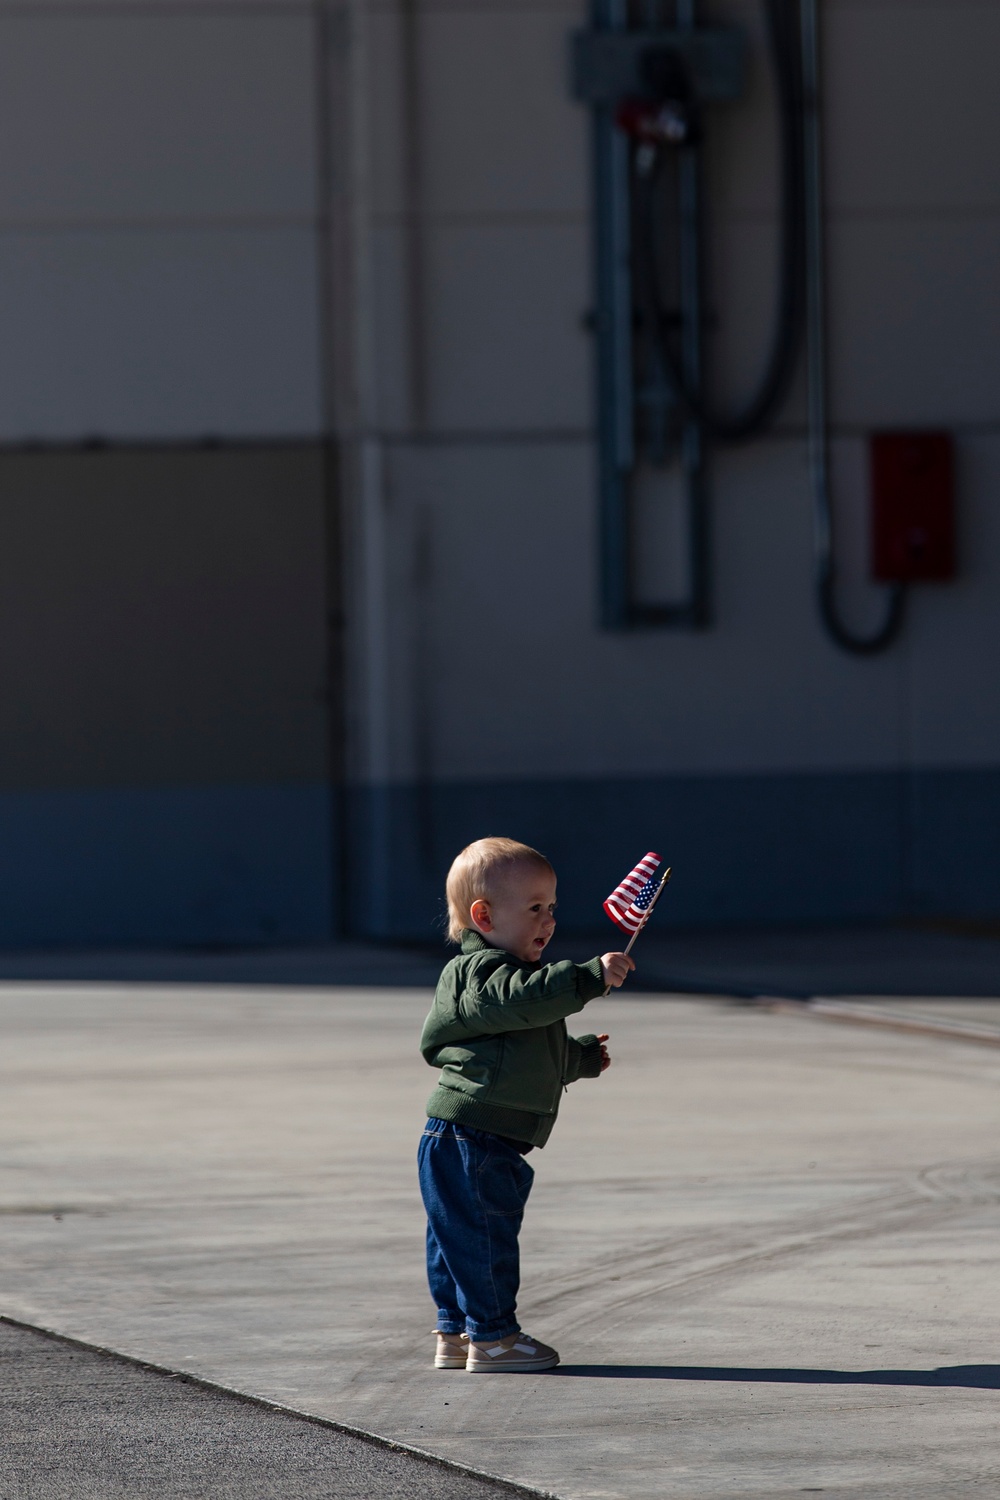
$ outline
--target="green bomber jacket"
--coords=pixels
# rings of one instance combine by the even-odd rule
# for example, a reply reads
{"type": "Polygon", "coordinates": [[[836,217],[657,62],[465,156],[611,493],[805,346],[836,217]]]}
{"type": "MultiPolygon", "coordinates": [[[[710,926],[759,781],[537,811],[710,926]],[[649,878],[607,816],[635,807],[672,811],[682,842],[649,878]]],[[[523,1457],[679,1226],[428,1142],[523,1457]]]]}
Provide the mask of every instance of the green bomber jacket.
{"type": "Polygon", "coordinates": [[[605,991],[599,957],[580,966],[568,960],[544,965],[527,963],[487,943],[477,932],[465,931],[460,953],[444,967],[421,1038],[421,1050],[427,1063],[442,1070],[428,1104],[428,1115],[543,1147],[556,1119],[562,1088],[580,1077],[597,1077],[601,1070],[601,1049],[596,1036],[569,1037],[564,1020],[605,991]]]}

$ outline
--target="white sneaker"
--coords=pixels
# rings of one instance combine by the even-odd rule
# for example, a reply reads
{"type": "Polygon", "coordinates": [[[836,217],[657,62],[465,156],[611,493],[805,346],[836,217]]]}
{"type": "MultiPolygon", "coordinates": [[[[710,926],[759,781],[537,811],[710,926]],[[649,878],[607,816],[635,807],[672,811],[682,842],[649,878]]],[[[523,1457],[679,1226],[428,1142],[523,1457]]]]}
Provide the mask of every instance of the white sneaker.
{"type": "Polygon", "coordinates": [[[466,1369],[469,1344],[468,1335],[464,1333],[458,1334],[444,1333],[435,1329],[437,1340],[434,1367],[440,1369],[466,1369]]]}
{"type": "Polygon", "coordinates": [[[519,1331],[501,1340],[486,1343],[470,1342],[466,1368],[467,1372],[525,1372],[549,1369],[559,1364],[559,1356],[556,1350],[519,1331]]]}

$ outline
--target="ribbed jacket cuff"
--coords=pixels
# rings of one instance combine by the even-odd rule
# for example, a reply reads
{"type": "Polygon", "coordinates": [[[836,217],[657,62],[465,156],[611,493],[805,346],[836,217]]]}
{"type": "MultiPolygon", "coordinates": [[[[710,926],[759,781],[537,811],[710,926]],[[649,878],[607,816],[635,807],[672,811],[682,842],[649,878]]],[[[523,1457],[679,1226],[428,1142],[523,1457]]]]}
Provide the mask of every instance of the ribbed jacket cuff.
{"type": "Polygon", "coordinates": [[[579,992],[582,998],[588,1001],[603,995],[606,987],[600,957],[596,957],[583,964],[577,966],[579,975],[578,984],[579,992]]]}
{"type": "Polygon", "coordinates": [[[579,1072],[579,1077],[598,1077],[601,1072],[601,1045],[596,1035],[586,1035],[575,1039],[581,1048],[582,1053],[579,1072]]]}

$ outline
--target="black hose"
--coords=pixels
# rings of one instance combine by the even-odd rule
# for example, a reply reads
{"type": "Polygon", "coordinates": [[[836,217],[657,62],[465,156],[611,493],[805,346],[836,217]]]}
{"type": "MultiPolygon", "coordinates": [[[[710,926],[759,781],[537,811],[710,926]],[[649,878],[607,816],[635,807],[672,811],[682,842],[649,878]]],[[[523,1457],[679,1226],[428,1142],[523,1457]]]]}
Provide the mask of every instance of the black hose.
{"type": "Polygon", "coordinates": [[[827,632],[838,646],[854,655],[875,655],[893,643],[901,631],[905,616],[906,586],[897,582],[889,589],[885,616],[881,625],[867,635],[855,634],[844,623],[840,616],[835,597],[835,578],[832,566],[818,575],[817,588],[821,619],[827,632]]]}
{"type": "Polygon", "coordinates": [[[821,622],[835,645],[854,655],[873,655],[889,647],[900,633],[905,615],[906,585],[899,581],[888,588],[882,625],[867,634],[855,634],[842,619],[837,608],[833,516],[827,423],[826,318],[818,19],[816,0],[798,0],[800,20],[802,97],[801,105],[804,212],[807,276],[807,383],[809,418],[809,463],[816,532],[816,590],[821,622]]]}
{"type": "MultiPolygon", "coordinates": [[[[669,320],[660,303],[656,265],[655,198],[656,170],[649,170],[637,184],[644,189],[646,229],[640,240],[647,316],[657,348],[683,406],[698,421],[706,435],[728,443],[744,442],[768,425],[786,397],[795,369],[803,333],[805,262],[801,120],[801,83],[799,35],[794,0],[763,0],[780,116],[782,194],[781,233],[778,279],[778,306],[770,352],[756,391],[741,412],[726,416],[711,410],[702,396],[688,385],[682,365],[671,343],[669,320]]],[[[657,166],[662,165],[666,147],[659,148],[657,166]]]]}

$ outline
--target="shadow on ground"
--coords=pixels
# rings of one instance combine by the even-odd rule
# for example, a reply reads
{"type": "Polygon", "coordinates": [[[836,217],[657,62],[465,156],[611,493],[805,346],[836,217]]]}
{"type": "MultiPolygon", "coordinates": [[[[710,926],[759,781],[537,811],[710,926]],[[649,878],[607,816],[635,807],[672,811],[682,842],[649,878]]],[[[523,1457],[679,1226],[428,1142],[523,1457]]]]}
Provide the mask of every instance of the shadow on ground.
{"type": "Polygon", "coordinates": [[[884,1369],[845,1371],[821,1369],[768,1367],[713,1367],[657,1365],[562,1365],[552,1374],[565,1377],[625,1379],[657,1379],[670,1381],[756,1383],[952,1387],[983,1389],[1000,1389],[1000,1365],[960,1365],[928,1370],[900,1370],[884,1369]]]}
{"type": "MultiPolygon", "coordinates": [[[[1000,997],[1000,938],[995,933],[894,926],[774,929],[675,929],[662,925],[643,934],[635,952],[638,967],[622,994],[679,993],[750,997],[873,996],[1000,997]]],[[[346,942],[310,948],[276,948],[154,951],[0,952],[0,981],[259,985],[321,987],[433,987],[442,966],[455,951],[428,933],[428,943],[346,942]]],[[[621,936],[610,924],[581,935],[558,932],[546,957],[583,959],[620,946],[621,936]]]]}

